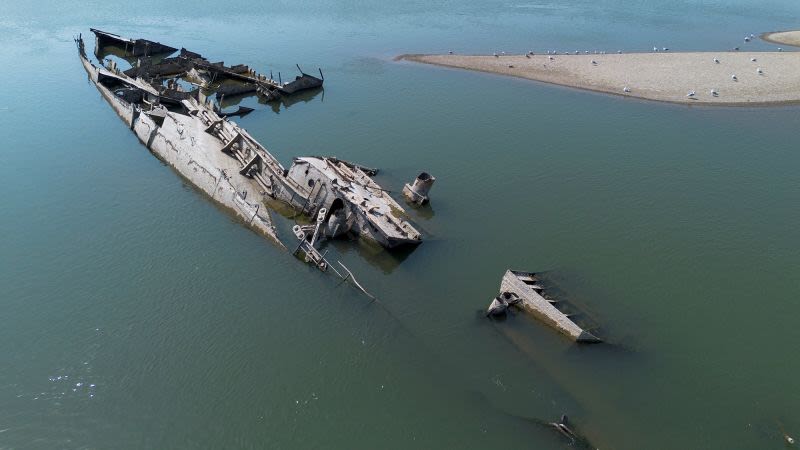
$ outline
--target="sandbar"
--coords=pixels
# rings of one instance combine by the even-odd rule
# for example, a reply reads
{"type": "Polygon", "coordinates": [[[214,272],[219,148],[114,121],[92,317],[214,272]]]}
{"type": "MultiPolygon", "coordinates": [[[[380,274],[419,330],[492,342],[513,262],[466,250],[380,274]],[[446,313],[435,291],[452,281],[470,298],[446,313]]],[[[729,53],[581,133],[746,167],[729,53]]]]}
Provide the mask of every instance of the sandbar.
{"type": "Polygon", "coordinates": [[[644,99],[685,104],[734,106],[746,106],[800,103],[800,52],[751,52],[730,51],[726,52],[674,52],[593,54],[475,55],[443,54],[439,55],[402,55],[396,59],[523,78],[577,88],[644,99]]]}
{"type": "Polygon", "coordinates": [[[774,43],[800,47],[800,31],[781,31],[777,32],[773,32],[765,33],[760,36],[763,40],[774,43]]]}

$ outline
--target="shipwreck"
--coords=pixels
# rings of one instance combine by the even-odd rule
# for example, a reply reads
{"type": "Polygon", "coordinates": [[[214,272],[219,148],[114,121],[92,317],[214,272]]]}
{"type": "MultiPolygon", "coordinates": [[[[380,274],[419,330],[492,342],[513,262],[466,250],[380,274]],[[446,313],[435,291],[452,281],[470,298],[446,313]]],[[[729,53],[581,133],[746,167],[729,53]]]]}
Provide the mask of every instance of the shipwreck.
{"type": "Polygon", "coordinates": [[[535,273],[512,270],[508,269],[501,280],[500,293],[492,301],[487,310],[487,316],[500,316],[506,314],[509,308],[516,307],[528,313],[578,343],[599,343],[603,341],[577,324],[573,319],[571,314],[564,312],[556,306],[560,301],[547,297],[539,276],[535,273]]]}
{"type": "MultiPolygon", "coordinates": [[[[295,237],[311,245],[301,245],[310,253],[321,240],[350,234],[374,241],[387,248],[419,244],[423,237],[407,220],[403,208],[371,178],[378,171],[332,157],[297,157],[287,169],[260,143],[244,129],[228,118],[205,92],[223,80],[233,80],[258,95],[272,99],[323,86],[322,72],[319,78],[303,73],[287,83],[257,73],[245,65],[231,66],[210,62],[198,54],[184,49],[175,57],[163,57],[179,50],[153,41],[125,38],[106,32],[92,29],[97,38],[96,55],[100,54],[102,45],[112,45],[123,50],[133,63],[130,69],[120,70],[112,59],[96,66],[87,56],[82,35],[75,38],[81,62],[91,82],[128,127],[148,149],[218,203],[234,213],[249,227],[285,247],[278,237],[266,202],[276,200],[287,203],[297,214],[317,219],[314,241],[305,232],[295,237]],[[185,89],[178,79],[195,81],[197,88],[185,89]]],[[[314,260],[319,268],[326,271],[330,264],[314,260]]],[[[235,113],[250,112],[241,109],[235,113]]]]}

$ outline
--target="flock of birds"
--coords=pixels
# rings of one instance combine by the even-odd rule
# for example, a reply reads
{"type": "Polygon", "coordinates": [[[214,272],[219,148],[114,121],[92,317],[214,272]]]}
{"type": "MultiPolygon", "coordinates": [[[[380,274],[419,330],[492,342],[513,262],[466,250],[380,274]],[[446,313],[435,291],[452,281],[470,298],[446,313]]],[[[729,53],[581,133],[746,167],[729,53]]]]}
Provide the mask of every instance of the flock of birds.
{"type": "MultiPolygon", "coordinates": [[[[548,50],[546,53],[548,60],[553,61],[560,52],[548,50]]],[[[667,52],[671,49],[667,47],[661,47],[653,46],[653,52],[667,52]]],[[[695,90],[691,90],[687,93],[686,98],[695,99],[697,94],[695,90]]],[[[494,57],[498,58],[507,54],[502,51],[493,53],[494,57]]],[[[709,93],[714,97],[719,97],[719,92],[712,88],[709,93]]],[[[749,36],[745,36],[744,41],[749,42],[756,37],[751,33],[749,36]]],[[[764,71],[761,67],[757,67],[755,72],[759,75],[763,75],[764,71]]],[[[525,58],[531,58],[535,54],[532,50],[525,54],[525,58]]],[[[627,85],[622,88],[624,93],[630,93],[631,89],[627,85]]],[[[602,55],[606,54],[606,52],[596,50],[592,53],[602,55]]],[[[731,74],[731,80],[737,82],[738,78],[735,74],[731,74]]],[[[592,58],[591,64],[596,67],[599,63],[592,58]]],[[[720,64],[720,60],[714,56],[713,61],[716,64],[720,64]]],[[[750,62],[757,62],[757,58],[753,57],[750,62]]],[[[573,54],[580,55],[581,51],[577,50],[573,54]]],[[[733,51],[740,51],[739,47],[734,47],[733,51]]],[[[623,54],[622,50],[617,50],[616,54],[623,54]]],[[[590,54],[590,51],[584,50],[584,54],[590,54]]],[[[509,64],[508,68],[514,68],[513,64],[509,64]]],[[[783,49],[779,47],[777,49],[780,53],[783,49]]],[[[565,55],[570,55],[570,52],[564,52],[565,55]]],[[[452,55],[453,51],[447,52],[452,55]]]]}

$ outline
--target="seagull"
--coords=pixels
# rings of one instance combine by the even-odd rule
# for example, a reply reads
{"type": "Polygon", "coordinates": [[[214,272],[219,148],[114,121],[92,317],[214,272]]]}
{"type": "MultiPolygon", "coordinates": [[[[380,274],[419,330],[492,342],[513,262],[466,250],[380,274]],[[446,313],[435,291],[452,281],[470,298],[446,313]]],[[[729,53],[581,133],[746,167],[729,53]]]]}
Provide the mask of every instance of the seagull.
{"type": "Polygon", "coordinates": [[[751,62],[756,62],[756,58],[751,58],[751,62]]]}
{"type": "Polygon", "coordinates": [[[732,73],[731,78],[733,81],[737,81],[738,80],[736,75],[734,73],[733,75],[732,73]]]}
{"type": "Polygon", "coordinates": [[[667,51],[670,49],[666,47],[662,47],[664,48],[661,50],[666,51],[667,51]]]}
{"type": "Polygon", "coordinates": [[[739,47],[734,47],[733,50],[735,51],[739,51],[739,47]]]}
{"type": "Polygon", "coordinates": [[[618,54],[622,54],[622,50],[618,50],[617,52],[618,54]]]}
{"type": "Polygon", "coordinates": [[[553,59],[554,61],[554,57],[552,56],[548,56],[548,59],[552,61],[553,59]]]}
{"type": "Polygon", "coordinates": [[[447,51],[449,52],[447,53],[452,55],[453,53],[453,51],[447,51]]]}
{"type": "Polygon", "coordinates": [[[754,34],[751,33],[750,36],[751,39],[754,38],[754,34]]]}
{"type": "Polygon", "coordinates": [[[782,52],[782,48],[778,47],[777,51],[778,49],[778,52],[782,52]]]}
{"type": "Polygon", "coordinates": [[[623,89],[623,92],[628,93],[632,92],[631,91],[628,87],[629,86],[625,86],[623,89]]]}
{"type": "Polygon", "coordinates": [[[583,53],[587,54],[591,53],[587,50],[583,53]]]}
{"type": "Polygon", "coordinates": [[[499,57],[499,56],[495,51],[493,54],[494,57],[499,57]]]}
{"type": "Polygon", "coordinates": [[[501,55],[505,55],[505,52],[503,51],[501,51],[501,55]]]}
{"type": "Polygon", "coordinates": [[[597,65],[597,61],[593,60],[591,62],[592,65],[597,65]]]}
{"type": "Polygon", "coordinates": [[[759,67],[758,69],[757,67],[757,74],[761,74],[759,75],[763,74],[763,70],[759,67]]]}
{"type": "Polygon", "coordinates": [[[747,35],[744,39],[745,42],[750,42],[750,37],[748,36],[747,35]]]}
{"type": "Polygon", "coordinates": [[[514,66],[510,64],[509,63],[508,68],[514,68],[514,66]]]}
{"type": "Polygon", "coordinates": [[[534,50],[533,52],[532,50],[527,53],[530,55],[534,55],[534,50]]]}
{"type": "Polygon", "coordinates": [[[687,94],[686,96],[690,98],[694,97],[695,96],[695,92],[694,90],[690,90],[687,94]]]}
{"type": "Polygon", "coordinates": [[[529,54],[524,55],[526,56],[526,58],[530,59],[531,55],[529,54]]]}
{"type": "Polygon", "coordinates": [[[711,89],[710,92],[711,95],[715,97],[719,96],[718,95],[718,93],[715,89],[711,89]]]}
{"type": "Polygon", "coordinates": [[[658,52],[658,48],[654,46],[653,49],[654,52],[658,52]]]}
{"type": "Polygon", "coordinates": [[[713,61],[718,64],[720,63],[719,59],[715,58],[714,57],[713,61]]]}
{"type": "Polygon", "coordinates": [[[548,50],[547,53],[549,55],[552,53],[548,50]]]}

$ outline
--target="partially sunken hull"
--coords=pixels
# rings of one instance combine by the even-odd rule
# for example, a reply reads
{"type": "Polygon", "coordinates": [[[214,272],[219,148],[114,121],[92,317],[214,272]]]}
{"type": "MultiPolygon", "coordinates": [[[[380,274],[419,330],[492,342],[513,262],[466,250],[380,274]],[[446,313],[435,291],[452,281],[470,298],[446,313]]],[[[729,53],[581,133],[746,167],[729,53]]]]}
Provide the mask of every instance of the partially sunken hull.
{"type": "Polygon", "coordinates": [[[584,330],[574,322],[564,313],[558,309],[547,299],[538,292],[542,288],[536,284],[535,273],[507,270],[501,282],[500,292],[514,293],[520,299],[515,304],[578,343],[598,343],[602,341],[588,331],[584,330]]]}
{"type": "MultiPolygon", "coordinates": [[[[121,98],[99,81],[105,77],[107,81],[114,78],[126,83],[135,83],[135,80],[125,79],[103,68],[95,66],[82,54],[81,61],[91,80],[102,96],[131,130],[146,147],[214,201],[232,212],[248,226],[283,247],[278,239],[267,208],[261,208],[259,187],[253,180],[238,175],[239,168],[237,162],[222,152],[223,143],[213,136],[205,132],[205,126],[197,116],[164,112],[163,117],[138,110],[135,105],[121,98]]],[[[183,100],[199,109],[204,108],[195,99],[183,100]]],[[[146,91],[153,91],[141,83],[138,87],[146,91]]]]}
{"type": "MultiPolygon", "coordinates": [[[[376,171],[333,158],[319,157],[295,158],[294,163],[287,171],[271,153],[245,130],[214,109],[210,102],[202,101],[198,89],[187,93],[173,80],[168,80],[165,86],[155,78],[148,82],[133,76],[141,70],[120,72],[112,61],[107,68],[94,66],[86,55],[83,41],[80,37],[76,41],[81,61],[90,79],[101,94],[144,145],[217,203],[229,209],[248,226],[280,244],[267,209],[261,207],[267,199],[280,199],[301,214],[316,218],[320,213],[321,238],[335,237],[352,232],[389,248],[421,242],[421,234],[405,220],[402,208],[368,174],[376,171]]],[[[149,64],[146,73],[158,73],[161,67],[149,64]]],[[[193,65],[202,62],[199,58],[193,58],[193,65]]]]}

